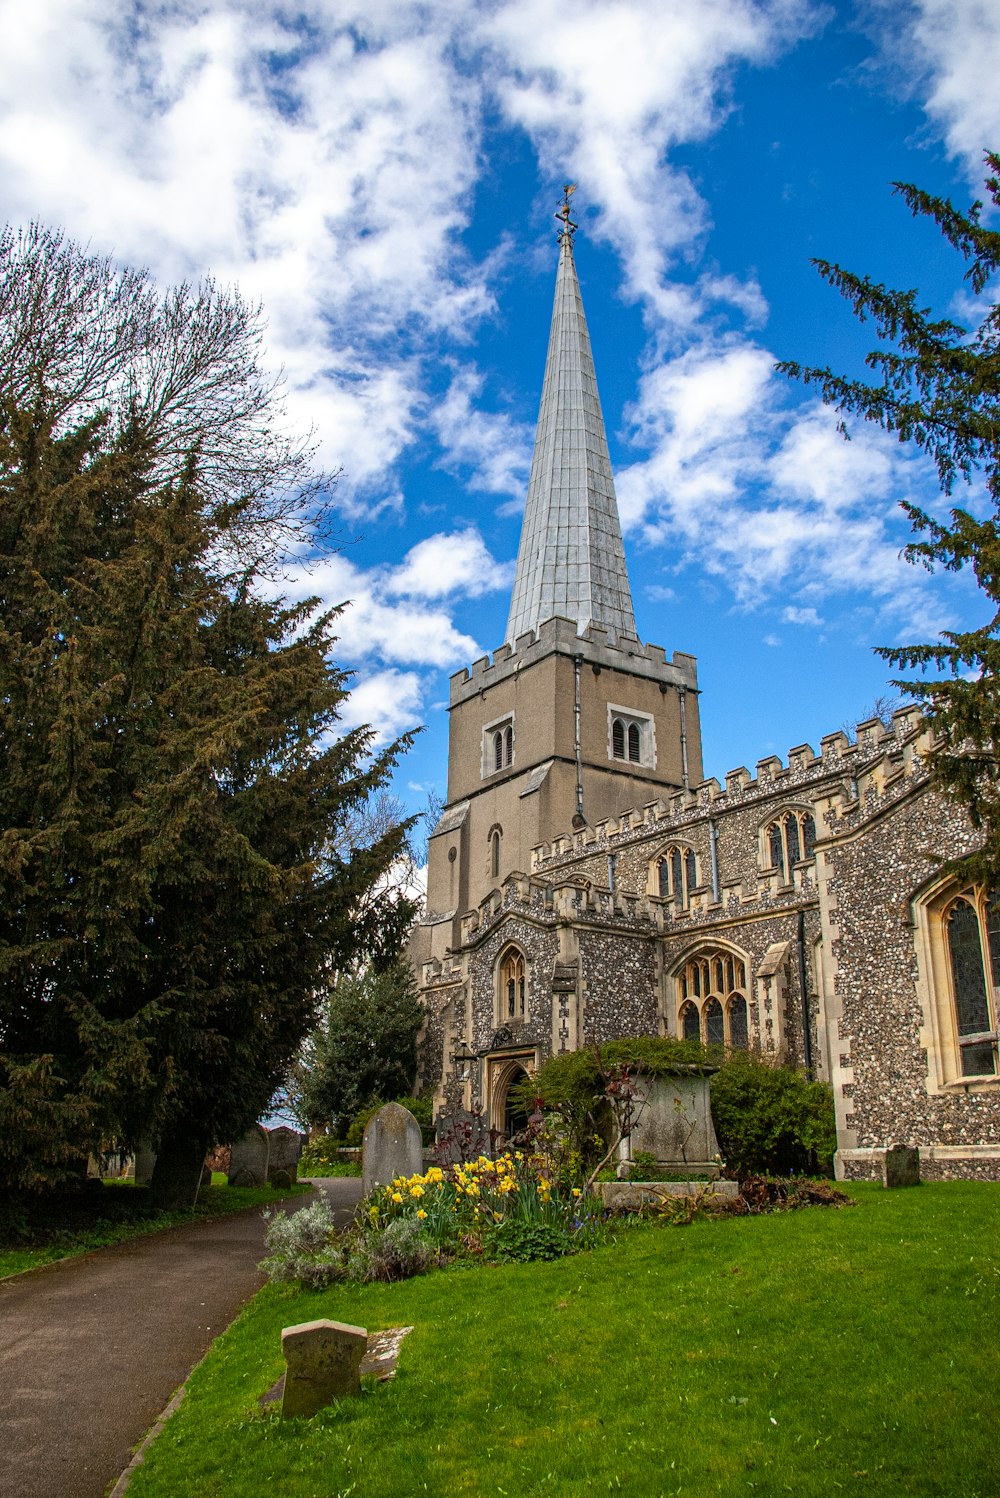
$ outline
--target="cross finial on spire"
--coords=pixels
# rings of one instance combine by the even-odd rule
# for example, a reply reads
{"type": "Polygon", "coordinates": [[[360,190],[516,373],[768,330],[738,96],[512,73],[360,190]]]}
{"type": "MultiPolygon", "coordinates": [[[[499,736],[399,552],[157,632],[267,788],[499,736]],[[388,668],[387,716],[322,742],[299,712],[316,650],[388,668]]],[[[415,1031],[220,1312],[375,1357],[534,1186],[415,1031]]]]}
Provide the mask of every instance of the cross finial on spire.
{"type": "Polygon", "coordinates": [[[560,222],[562,226],[558,232],[558,236],[561,243],[565,241],[572,242],[572,237],[579,226],[570,218],[570,198],[576,190],[576,185],[566,183],[564,187],[564,197],[561,205],[555,216],[560,222]]]}

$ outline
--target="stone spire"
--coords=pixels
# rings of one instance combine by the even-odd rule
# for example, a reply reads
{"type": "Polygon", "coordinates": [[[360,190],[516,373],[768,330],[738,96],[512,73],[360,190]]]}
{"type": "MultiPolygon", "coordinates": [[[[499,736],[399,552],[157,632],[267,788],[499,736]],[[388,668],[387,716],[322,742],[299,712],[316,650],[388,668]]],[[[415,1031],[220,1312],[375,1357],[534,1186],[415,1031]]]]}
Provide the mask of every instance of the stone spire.
{"type": "Polygon", "coordinates": [[[531,470],[506,638],[508,643],[556,615],[575,620],[579,633],[592,623],[603,626],[620,638],[637,639],[613,479],[592,354],[573,255],[573,235],[577,226],[570,220],[569,197],[574,189],[568,185],[560,213],[560,254],[549,343],[531,470]]]}

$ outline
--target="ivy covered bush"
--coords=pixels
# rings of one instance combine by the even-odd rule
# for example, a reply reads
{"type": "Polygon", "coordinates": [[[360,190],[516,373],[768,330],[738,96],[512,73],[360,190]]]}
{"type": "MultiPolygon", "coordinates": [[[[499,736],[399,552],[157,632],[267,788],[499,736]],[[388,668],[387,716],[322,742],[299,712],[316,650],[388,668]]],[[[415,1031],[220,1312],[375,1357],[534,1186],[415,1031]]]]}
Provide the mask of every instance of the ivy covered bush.
{"type": "Polygon", "coordinates": [[[752,1053],[733,1052],[711,1080],[711,1103],[713,1120],[727,1171],[741,1179],[750,1175],[832,1174],[832,1161],[837,1142],[832,1092],[828,1084],[809,1080],[802,1072],[775,1065],[752,1053]]]}

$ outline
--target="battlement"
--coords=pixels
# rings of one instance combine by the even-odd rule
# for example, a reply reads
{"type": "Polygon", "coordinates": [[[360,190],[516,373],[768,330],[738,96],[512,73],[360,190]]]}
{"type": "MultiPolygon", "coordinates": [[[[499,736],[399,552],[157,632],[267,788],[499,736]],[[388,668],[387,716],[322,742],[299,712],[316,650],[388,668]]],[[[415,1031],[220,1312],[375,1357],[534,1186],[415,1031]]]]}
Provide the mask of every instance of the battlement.
{"type": "Polygon", "coordinates": [[[807,743],[790,749],[787,765],[775,754],[758,760],[755,777],[742,765],[726,773],[724,787],[713,777],[696,786],[603,821],[534,847],[530,860],[533,874],[562,861],[612,849],[623,839],[631,840],[659,826],[665,832],[690,821],[716,817],[758,801],[803,795],[831,776],[853,785],[861,775],[869,778],[871,794],[879,794],[921,763],[918,749],[929,732],[919,707],[907,706],[894,713],[889,727],[876,718],[860,723],[853,743],[842,730],[821,737],[818,756],[807,743]]]}
{"type": "Polygon", "coordinates": [[[616,637],[601,625],[592,625],[579,634],[574,620],[553,617],[535,629],[518,637],[513,646],[505,644],[451,676],[450,683],[452,708],[554,653],[579,658],[590,665],[652,679],[672,686],[679,690],[697,692],[697,664],[695,656],[676,650],[668,662],[664,647],[616,637]]]}

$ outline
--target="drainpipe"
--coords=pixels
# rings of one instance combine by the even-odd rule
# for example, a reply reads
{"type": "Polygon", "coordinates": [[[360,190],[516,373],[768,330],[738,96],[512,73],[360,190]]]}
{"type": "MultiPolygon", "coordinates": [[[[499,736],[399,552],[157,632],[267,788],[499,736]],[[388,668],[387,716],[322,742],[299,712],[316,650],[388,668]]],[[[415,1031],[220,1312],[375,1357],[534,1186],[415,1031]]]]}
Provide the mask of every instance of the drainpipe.
{"type": "Polygon", "coordinates": [[[798,963],[803,1031],[803,1056],[807,1078],[813,1080],[813,1066],[811,1032],[806,983],[805,942],[805,912],[801,909],[798,914],[798,963]]]}
{"type": "Polygon", "coordinates": [[[721,898],[718,853],[718,830],[716,822],[710,819],[708,824],[710,841],[710,856],[713,897],[713,903],[718,904],[721,898]]]}
{"type": "Polygon", "coordinates": [[[686,689],[678,686],[680,717],[680,735],[682,762],[682,774],[683,788],[686,792],[690,788],[687,746],[686,715],[686,689]]]}
{"type": "Polygon", "coordinates": [[[576,775],[576,811],[573,821],[573,827],[580,831],[586,824],[583,803],[583,791],[581,737],[581,670],[583,658],[577,654],[574,658],[574,682],[575,688],[574,719],[576,775]]]}

